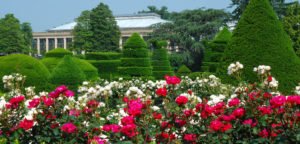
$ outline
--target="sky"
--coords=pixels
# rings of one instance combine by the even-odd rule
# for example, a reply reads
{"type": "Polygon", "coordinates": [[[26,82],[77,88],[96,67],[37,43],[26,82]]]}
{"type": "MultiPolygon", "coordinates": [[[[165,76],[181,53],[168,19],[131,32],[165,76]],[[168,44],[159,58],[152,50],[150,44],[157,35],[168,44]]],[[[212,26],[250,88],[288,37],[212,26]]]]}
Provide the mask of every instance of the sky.
{"type": "Polygon", "coordinates": [[[228,11],[231,10],[227,7],[231,4],[230,0],[0,0],[0,18],[4,17],[7,13],[12,13],[22,22],[30,22],[34,32],[38,32],[45,31],[54,27],[67,23],[74,21],[75,18],[78,17],[83,10],[90,10],[95,7],[101,2],[108,4],[114,15],[125,14],[133,14],[139,11],[147,9],[147,6],[153,5],[159,8],[162,6],[167,6],[170,11],[181,11],[187,9],[207,8],[224,9],[228,11]]]}

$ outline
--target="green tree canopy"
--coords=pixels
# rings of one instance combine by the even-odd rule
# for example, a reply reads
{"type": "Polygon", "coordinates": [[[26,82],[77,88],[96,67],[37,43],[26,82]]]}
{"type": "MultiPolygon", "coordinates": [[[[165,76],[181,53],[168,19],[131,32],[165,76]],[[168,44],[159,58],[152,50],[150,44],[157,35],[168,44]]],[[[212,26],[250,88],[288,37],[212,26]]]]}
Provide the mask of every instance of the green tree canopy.
{"type": "Polygon", "coordinates": [[[289,6],[287,11],[286,14],[286,15],[283,19],[283,24],[284,28],[287,33],[291,38],[293,42],[293,47],[296,52],[297,55],[300,56],[300,6],[299,2],[297,2],[294,4],[289,6]]]}
{"type": "MultiPolygon", "coordinates": [[[[300,81],[300,61],[293,50],[292,46],[291,41],[288,36],[285,32],[283,28],[281,23],[273,10],[268,0],[251,0],[251,1],[245,10],[236,28],[233,33],[232,39],[228,47],[225,51],[223,62],[224,60],[226,62],[222,65],[224,71],[220,71],[224,78],[228,78],[226,71],[229,64],[233,62],[238,61],[244,64],[244,68],[243,72],[245,79],[251,81],[249,82],[257,81],[257,75],[253,72],[253,68],[259,65],[268,65],[272,67],[271,71],[273,76],[279,81],[280,85],[279,90],[283,92],[291,92],[294,88],[300,81]]],[[[227,82],[231,82],[233,80],[225,79],[227,82]]]]}
{"type": "Polygon", "coordinates": [[[90,14],[91,12],[87,10],[86,10],[81,13],[81,14],[76,20],[77,23],[72,32],[74,36],[73,48],[75,51],[90,50],[92,49],[92,43],[91,39],[93,32],[92,34],[90,23],[90,14]]]}
{"type": "Polygon", "coordinates": [[[16,18],[15,18],[13,14],[6,14],[4,18],[0,19],[0,53],[23,53],[28,52],[28,48],[26,45],[23,33],[21,30],[21,28],[19,20],[16,18]]]}
{"type": "Polygon", "coordinates": [[[32,29],[31,24],[27,22],[25,22],[21,24],[21,30],[22,30],[25,43],[26,47],[31,48],[32,46],[32,40],[33,38],[32,31],[33,33],[32,29]]]}
{"type": "Polygon", "coordinates": [[[91,13],[90,14],[90,25],[92,34],[91,39],[92,44],[92,48],[87,51],[118,51],[119,49],[120,32],[114,17],[111,11],[108,6],[102,3],[100,3],[96,8],[92,9],[91,13]]]}

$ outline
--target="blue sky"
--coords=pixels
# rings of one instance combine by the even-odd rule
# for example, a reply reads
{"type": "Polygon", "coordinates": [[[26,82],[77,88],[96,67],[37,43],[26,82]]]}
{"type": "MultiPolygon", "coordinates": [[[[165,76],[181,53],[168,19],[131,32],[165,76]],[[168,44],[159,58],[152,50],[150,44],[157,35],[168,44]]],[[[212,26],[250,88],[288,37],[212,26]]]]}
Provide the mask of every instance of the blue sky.
{"type": "Polygon", "coordinates": [[[147,6],[152,5],[159,7],[163,6],[167,6],[170,11],[181,11],[185,9],[193,9],[205,7],[206,8],[227,9],[230,4],[230,0],[0,0],[0,17],[2,17],[8,13],[12,13],[22,22],[30,22],[32,26],[34,31],[44,31],[59,25],[70,22],[80,15],[81,11],[85,10],[89,10],[95,7],[101,2],[107,3],[114,14],[132,14],[144,9],[146,9],[147,6]]]}

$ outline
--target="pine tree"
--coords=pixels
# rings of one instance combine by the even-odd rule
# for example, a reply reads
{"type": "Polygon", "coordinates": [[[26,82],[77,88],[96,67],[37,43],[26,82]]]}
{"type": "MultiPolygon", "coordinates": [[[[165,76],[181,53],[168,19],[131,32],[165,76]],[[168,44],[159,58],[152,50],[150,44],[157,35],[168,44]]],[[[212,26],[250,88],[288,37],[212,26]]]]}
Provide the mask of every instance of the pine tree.
{"type": "Polygon", "coordinates": [[[92,44],[92,48],[87,51],[118,51],[119,49],[120,32],[114,17],[111,11],[108,6],[102,3],[100,3],[97,7],[92,10],[90,14],[90,23],[92,34],[91,38],[92,44]]]}
{"type": "Polygon", "coordinates": [[[272,74],[275,78],[279,80],[280,85],[279,90],[285,92],[291,92],[300,80],[300,61],[293,50],[292,46],[291,41],[288,36],[285,32],[281,24],[271,6],[268,0],[251,0],[249,4],[243,14],[236,28],[233,33],[232,39],[228,47],[225,51],[224,58],[225,63],[223,69],[223,73],[230,63],[237,61],[239,61],[244,64],[244,68],[243,73],[246,79],[251,81],[249,82],[257,81],[257,75],[253,72],[253,68],[259,65],[268,65],[272,67],[272,74]]]}
{"type": "Polygon", "coordinates": [[[140,36],[139,34],[135,33],[126,41],[126,42],[124,46],[123,55],[121,59],[121,63],[119,68],[119,73],[124,76],[131,76],[146,77],[150,77],[152,74],[152,69],[149,55],[149,51],[145,42],[140,36]]]}

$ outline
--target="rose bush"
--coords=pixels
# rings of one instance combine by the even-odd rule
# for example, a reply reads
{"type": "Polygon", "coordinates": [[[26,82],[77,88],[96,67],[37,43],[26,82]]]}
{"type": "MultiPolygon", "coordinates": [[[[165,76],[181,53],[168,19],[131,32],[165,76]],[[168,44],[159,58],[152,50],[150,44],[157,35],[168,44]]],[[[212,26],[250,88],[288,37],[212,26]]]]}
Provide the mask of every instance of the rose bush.
{"type": "MultiPolygon", "coordinates": [[[[238,86],[223,85],[218,78],[212,75],[206,78],[193,80],[186,77],[179,78],[174,76],[165,76],[166,80],[160,81],[144,81],[140,79],[125,80],[121,78],[117,81],[109,82],[101,79],[95,82],[84,82],[77,92],[73,92],[65,86],[60,86],[51,92],[43,92],[36,94],[33,87],[24,89],[18,84],[8,83],[7,76],[4,83],[10,86],[10,91],[0,98],[0,133],[1,141],[27,143],[89,143],[98,144],[126,142],[131,143],[300,143],[300,137],[300,105],[299,86],[295,90],[295,94],[285,96],[276,90],[279,83],[272,77],[269,66],[260,66],[254,69],[261,81],[257,83],[248,84],[242,81],[238,86]]],[[[239,79],[243,64],[237,63],[228,68],[229,74],[239,79]]]]}

